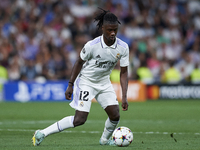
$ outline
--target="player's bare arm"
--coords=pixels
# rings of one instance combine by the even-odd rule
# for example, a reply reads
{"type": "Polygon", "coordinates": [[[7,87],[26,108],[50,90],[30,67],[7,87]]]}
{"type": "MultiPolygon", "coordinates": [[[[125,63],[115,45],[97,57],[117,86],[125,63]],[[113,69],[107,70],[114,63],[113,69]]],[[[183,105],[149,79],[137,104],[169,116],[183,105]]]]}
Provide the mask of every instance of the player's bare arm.
{"type": "Polygon", "coordinates": [[[127,96],[128,82],[128,73],[127,69],[128,71],[127,67],[121,67],[120,77],[120,81],[122,90],[122,110],[124,111],[128,110],[128,105],[127,96]]]}
{"type": "Polygon", "coordinates": [[[69,100],[71,100],[71,98],[73,91],[73,85],[76,78],[80,72],[85,61],[83,61],[80,57],[80,55],[74,66],[72,70],[72,71],[69,82],[67,89],[65,93],[65,98],[69,100]]]}

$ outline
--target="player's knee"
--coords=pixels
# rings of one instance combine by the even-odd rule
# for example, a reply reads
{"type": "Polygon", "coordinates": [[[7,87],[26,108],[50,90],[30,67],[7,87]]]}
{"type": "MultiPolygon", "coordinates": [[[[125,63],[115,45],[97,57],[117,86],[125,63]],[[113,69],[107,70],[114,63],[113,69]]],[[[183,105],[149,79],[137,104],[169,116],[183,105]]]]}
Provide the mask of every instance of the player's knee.
{"type": "Polygon", "coordinates": [[[74,123],[73,121],[74,127],[82,125],[86,122],[82,120],[77,120],[79,121],[74,121],[74,123]]]}
{"type": "Polygon", "coordinates": [[[82,125],[86,122],[88,114],[88,112],[82,112],[77,110],[75,114],[73,122],[74,126],[74,127],[82,125]]]}
{"type": "Polygon", "coordinates": [[[109,120],[115,121],[119,121],[120,119],[120,114],[118,113],[116,114],[115,114],[109,117],[111,119],[109,120]]]}
{"type": "Polygon", "coordinates": [[[74,119],[73,123],[74,125],[74,127],[82,125],[86,122],[86,118],[78,118],[74,119]]]}

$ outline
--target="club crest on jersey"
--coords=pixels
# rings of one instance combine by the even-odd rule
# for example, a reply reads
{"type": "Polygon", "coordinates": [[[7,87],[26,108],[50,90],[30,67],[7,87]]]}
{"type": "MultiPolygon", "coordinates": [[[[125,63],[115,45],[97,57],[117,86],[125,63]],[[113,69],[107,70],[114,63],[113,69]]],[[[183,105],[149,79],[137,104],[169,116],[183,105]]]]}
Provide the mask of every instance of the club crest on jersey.
{"type": "Polygon", "coordinates": [[[81,101],[80,106],[83,107],[84,105],[83,101],[82,103],[81,101]]]}
{"type": "Polygon", "coordinates": [[[117,53],[116,58],[119,59],[120,59],[120,55],[121,54],[117,53]]]}
{"type": "Polygon", "coordinates": [[[85,52],[85,48],[84,49],[83,47],[82,52],[84,55],[86,51],[85,52]]]}

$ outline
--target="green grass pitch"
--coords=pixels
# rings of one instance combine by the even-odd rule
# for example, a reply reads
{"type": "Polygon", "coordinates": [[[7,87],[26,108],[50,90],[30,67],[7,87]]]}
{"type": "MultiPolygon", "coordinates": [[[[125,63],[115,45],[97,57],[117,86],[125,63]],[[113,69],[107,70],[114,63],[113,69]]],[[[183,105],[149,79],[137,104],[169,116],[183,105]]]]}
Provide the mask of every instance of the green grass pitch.
{"type": "Polygon", "coordinates": [[[66,116],[74,114],[74,110],[68,105],[68,102],[30,102],[26,103],[10,102],[0,102],[0,149],[5,150],[62,150],[108,150],[116,149],[131,150],[200,150],[200,100],[157,100],[159,101],[135,102],[129,103],[129,110],[125,112],[120,109],[121,119],[118,126],[124,126],[128,127],[133,131],[134,139],[131,145],[127,147],[119,147],[103,146],[99,145],[99,139],[104,127],[104,123],[107,118],[107,115],[98,103],[93,103],[91,109],[87,122],[83,125],[79,127],[66,130],[60,133],[54,134],[46,137],[39,147],[34,147],[30,141],[35,130],[44,128],[61,119],[66,116]]]}

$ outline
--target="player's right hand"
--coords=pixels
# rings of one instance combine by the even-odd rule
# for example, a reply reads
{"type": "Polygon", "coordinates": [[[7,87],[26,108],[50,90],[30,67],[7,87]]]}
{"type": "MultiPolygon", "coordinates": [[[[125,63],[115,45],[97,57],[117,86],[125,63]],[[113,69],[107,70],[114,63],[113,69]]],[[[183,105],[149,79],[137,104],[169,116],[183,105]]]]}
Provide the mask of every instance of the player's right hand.
{"type": "Polygon", "coordinates": [[[65,93],[65,97],[67,100],[71,100],[71,98],[73,91],[73,86],[69,85],[67,88],[67,89],[65,93]]]}

